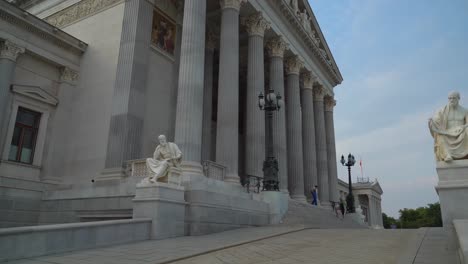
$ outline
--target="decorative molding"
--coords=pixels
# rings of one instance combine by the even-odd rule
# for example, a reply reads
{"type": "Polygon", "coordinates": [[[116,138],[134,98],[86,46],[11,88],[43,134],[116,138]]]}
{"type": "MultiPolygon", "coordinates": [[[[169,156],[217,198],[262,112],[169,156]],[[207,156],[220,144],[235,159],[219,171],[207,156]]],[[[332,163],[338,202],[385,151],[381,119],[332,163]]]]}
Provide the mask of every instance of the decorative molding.
{"type": "Polygon", "coordinates": [[[75,84],[78,79],[79,75],[77,71],[71,70],[71,69],[67,67],[63,67],[60,71],[61,74],[60,79],[63,82],[72,83],[70,84],[75,84]]]}
{"type": "Polygon", "coordinates": [[[5,41],[0,42],[0,59],[7,59],[11,60],[15,62],[19,54],[25,53],[25,49],[8,40],[3,40],[5,41]]]}
{"type": "Polygon", "coordinates": [[[266,47],[268,51],[270,57],[278,57],[283,58],[284,54],[284,52],[288,46],[288,45],[281,36],[279,36],[268,41],[266,45],[266,47]]]}
{"type": "Polygon", "coordinates": [[[331,96],[328,95],[324,97],[325,111],[332,112],[334,108],[336,105],[336,100],[331,96]]]}
{"type": "Polygon", "coordinates": [[[316,101],[322,101],[324,100],[325,92],[325,88],[324,90],[323,85],[317,85],[317,84],[313,86],[313,100],[316,101]]]}
{"type": "Polygon", "coordinates": [[[0,1],[0,20],[4,20],[7,24],[11,24],[20,27],[24,30],[35,35],[44,40],[54,44],[63,49],[77,54],[81,54],[85,52],[87,44],[72,36],[50,25],[44,21],[32,15],[24,15],[28,13],[4,1],[0,1]]]}
{"type": "Polygon", "coordinates": [[[83,18],[91,15],[108,8],[122,1],[123,0],[83,0],[62,10],[44,19],[46,21],[52,25],[57,27],[62,28],[75,22],[83,18]]]}
{"type": "Polygon", "coordinates": [[[240,8],[242,4],[247,2],[247,0],[220,0],[221,9],[223,10],[224,9],[230,8],[234,9],[238,11],[240,11],[240,8]]]}
{"type": "Polygon", "coordinates": [[[318,78],[316,75],[311,72],[307,71],[307,72],[302,73],[303,81],[303,89],[308,89],[312,90],[314,82],[316,82],[318,78]]]}
{"type": "Polygon", "coordinates": [[[32,99],[46,103],[50,105],[55,106],[58,104],[58,99],[41,88],[37,86],[16,85],[12,85],[11,87],[11,91],[15,93],[20,94],[32,99]]]}
{"type": "Polygon", "coordinates": [[[284,66],[285,66],[285,70],[287,75],[294,74],[299,75],[301,68],[303,68],[304,64],[302,60],[296,55],[286,59],[284,66]]]}
{"type": "Polygon", "coordinates": [[[241,19],[241,24],[245,26],[249,36],[253,36],[256,35],[264,38],[264,34],[265,30],[269,29],[271,26],[270,22],[266,20],[261,12],[257,12],[257,13],[241,19]]]}

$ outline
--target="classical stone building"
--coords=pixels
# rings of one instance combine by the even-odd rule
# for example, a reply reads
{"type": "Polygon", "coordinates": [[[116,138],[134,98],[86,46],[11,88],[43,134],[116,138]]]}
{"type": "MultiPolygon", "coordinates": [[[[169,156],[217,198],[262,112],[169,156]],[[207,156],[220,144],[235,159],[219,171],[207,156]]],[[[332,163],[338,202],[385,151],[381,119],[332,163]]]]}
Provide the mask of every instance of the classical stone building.
{"type": "MultiPolygon", "coordinates": [[[[262,223],[261,215],[267,211],[265,204],[254,199],[251,194],[241,193],[240,178],[263,177],[262,164],[265,157],[265,114],[258,109],[258,94],[273,89],[285,98],[284,107],[274,114],[273,133],[274,147],[279,163],[280,190],[294,199],[305,202],[313,185],[318,185],[322,205],[339,199],[334,131],[333,110],[335,104],[333,88],[342,82],[342,77],[308,2],[299,0],[149,0],[56,0],[1,2],[0,6],[0,188],[3,193],[0,220],[1,226],[8,226],[127,218],[131,217],[132,205],[140,159],[151,156],[160,134],[177,143],[183,154],[184,187],[188,188],[185,198],[194,207],[206,204],[207,194],[226,195],[226,190],[231,190],[238,201],[240,211],[262,223]],[[204,188],[198,186],[195,182],[204,182],[204,188]],[[205,196],[197,194],[202,189],[205,196]]],[[[232,200],[218,203],[216,208],[232,209],[232,200]]],[[[240,221],[226,222],[225,226],[250,225],[240,221]]]]}
{"type": "MultiPolygon", "coordinates": [[[[383,219],[382,215],[381,202],[383,191],[376,178],[375,181],[371,181],[367,178],[358,178],[358,182],[352,183],[352,189],[355,202],[356,206],[360,208],[364,217],[364,221],[371,227],[376,228],[383,228],[383,219]]],[[[340,198],[346,201],[346,197],[349,192],[349,184],[339,179],[338,180],[338,186],[339,194],[340,198]]]]}

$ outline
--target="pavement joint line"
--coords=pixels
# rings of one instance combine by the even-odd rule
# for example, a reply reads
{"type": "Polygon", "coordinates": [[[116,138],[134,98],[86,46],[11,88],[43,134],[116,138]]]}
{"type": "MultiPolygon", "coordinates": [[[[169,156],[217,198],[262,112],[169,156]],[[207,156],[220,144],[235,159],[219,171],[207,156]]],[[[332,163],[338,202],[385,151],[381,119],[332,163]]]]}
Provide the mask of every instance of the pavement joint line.
{"type": "Polygon", "coordinates": [[[209,254],[214,252],[219,251],[238,246],[256,242],[263,240],[265,240],[271,238],[285,235],[310,229],[312,229],[313,228],[302,227],[294,229],[265,236],[259,238],[241,241],[211,249],[200,252],[194,253],[179,257],[167,260],[160,262],[155,262],[155,264],[166,264],[191,258],[203,255],[209,254]]]}
{"type": "Polygon", "coordinates": [[[419,252],[421,248],[425,238],[426,237],[429,230],[429,228],[425,228],[424,236],[422,238],[420,242],[417,250],[412,262],[414,264],[418,255],[419,252]]]}

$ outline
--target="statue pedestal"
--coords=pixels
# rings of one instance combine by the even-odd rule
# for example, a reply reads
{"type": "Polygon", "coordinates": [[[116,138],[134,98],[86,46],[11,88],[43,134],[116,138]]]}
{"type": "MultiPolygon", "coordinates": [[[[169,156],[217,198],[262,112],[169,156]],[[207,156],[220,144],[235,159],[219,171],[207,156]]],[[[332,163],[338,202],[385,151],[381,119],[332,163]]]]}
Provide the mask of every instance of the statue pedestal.
{"type": "Polygon", "coordinates": [[[285,193],[278,191],[261,191],[260,196],[262,201],[268,203],[269,207],[269,224],[277,224],[281,223],[284,216],[288,210],[289,195],[285,193]]]}
{"type": "Polygon", "coordinates": [[[443,228],[447,231],[448,236],[448,248],[456,248],[456,237],[453,220],[458,219],[468,219],[468,160],[455,160],[450,162],[438,162],[436,167],[439,181],[435,188],[439,196],[443,224],[443,228]]]}
{"type": "Polygon", "coordinates": [[[137,184],[135,197],[133,200],[133,218],[152,218],[151,239],[162,239],[181,236],[185,236],[185,208],[186,204],[184,197],[184,188],[175,184],[158,182],[154,183],[144,183],[137,184]]]}

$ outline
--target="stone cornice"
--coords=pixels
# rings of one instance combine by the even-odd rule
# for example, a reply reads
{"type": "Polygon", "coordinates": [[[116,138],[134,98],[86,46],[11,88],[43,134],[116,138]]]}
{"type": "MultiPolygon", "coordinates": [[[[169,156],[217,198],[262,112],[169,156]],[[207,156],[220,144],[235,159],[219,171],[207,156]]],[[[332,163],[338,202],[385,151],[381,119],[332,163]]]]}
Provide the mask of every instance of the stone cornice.
{"type": "Polygon", "coordinates": [[[304,72],[303,74],[302,72],[303,84],[303,89],[308,89],[312,90],[314,82],[316,82],[317,78],[312,72],[304,72]]]}
{"type": "Polygon", "coordinates": [[[266,47],[268,51],[270,57],[278,57],[283,58],[284,54],[284,52],[288,46],[288,45],[281,36],[279,36],[268,41],[266,45],[266,47]]]}
{"type": "Polygon", "coordinates": [[[64,49],[80,54],[85,52],[87,44],[76,38],[54,27],[40,19],[24,11],[5,1],[0,1],[0,20],[7,21],[5,22],[18,26],[31,33],[64,49]]]}
{"type": "MultiPolygon", "coordinates": [[[[282,0],[273,0],[279,6],[282,13],[295,28],[308,48],[312,51],[312,55],[318,58],[322,66],[326,69],[328,74],[333,81],[333,86],[341,83],[342,79],[341,75],[336,64],[328,56],[328,54],[324,49],[325,53],[324,55],[320,50],[320,42],[324,43],[324,41],[318,41],[315,35],[316,31],[312,31],[312,34],[309,34],[303,26],[300,20],[295,13],[292,8],[288,3],[290,1],[282,0]]],[[[312,18],[315,20],[315,17],[312,18]]]]}
{"type": "Polygon", "coordinates": [[[220,0],[220,2],[221,10],[230,8],[239,11],[242,4],[247,2],[247,0],[220,0]]]}
{"type": "Polygon", "coordinates": [[[287,75],[294,74],[299,75],[301,69],[304,65],[304,64],[297,55],[287,58],[284,65],[285,69],[287,75]]]}
{"type": "Polygon", "coordinates": [[[257,12],[257,13],[241,19],[241,24],[245,26],[249,36],[253,36],[256,35],[262,37],[264,36],[265,29],[266,30],[270,28],[270,22],[266,20],[261,12],[257,12]]]}
{"type": "Polygon", "coordinates": [[[8,40],[3,40],[5,41],[0,41],[0,59],[7,59],[11,60],[15,62],[19,54],[24,53],[25,49],[8,40]]]}
{"type": "Polygon", "coordinates": [[[328,95],[324,97],[325,111],[332,112],[334,108],[336,105],[336,100],[331,96],[328,95]]]}

